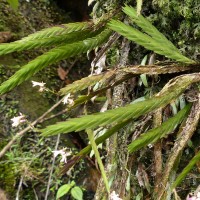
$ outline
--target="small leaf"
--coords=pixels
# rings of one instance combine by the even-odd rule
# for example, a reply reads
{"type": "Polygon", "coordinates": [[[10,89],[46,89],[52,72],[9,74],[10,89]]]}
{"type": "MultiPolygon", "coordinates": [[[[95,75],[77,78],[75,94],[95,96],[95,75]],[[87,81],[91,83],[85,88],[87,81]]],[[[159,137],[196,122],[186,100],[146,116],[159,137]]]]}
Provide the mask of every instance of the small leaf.
{"type": "Polygon", "coordinates": [[[73,197],[74,198],[77,200],[83,200],[83,193],[80,187],[77,186],[73,188],[72,187],[71,194],[73,197]]]}
{"type": "Polygon", "coordinates": [[[197,162],[200,161],[200,151],[198,152],[197,152],[195,156],[191,159],[189,163],[183,170],[179,175],[174,182],[172,186],[172,190],[173,189],[179,185],[186,176],[192,169],[197,162]]]}
{"type": "Polygon", "coordinates": [[[7,1],[14,10],[17,10],[19,5],[19,4],[18,0],[7,0],[7,1]]]}
{"type": "Polygon", "coordinates": [[[56,195],[56,199],[58,199],[68,193],[71,188],[75,185],[75,182],[73,181],[69,184],[65,184],[61,186],[58,190],[56,195]]]}
{"type": "Polygon", "coordinates": [[[148,87],[148,83],[146,74],[141,74],[140,76],[141,80],[145,87],[148,87]]]}
{"type": "Polygon", "coordinates": [[[149,144],[153,144],[154,143],[161,138],[172,132],[172,131],[176,129],[176,128],[183,120],[188,113],[191,107],[191,104],[185,106],[185,108],[180,111],[173,117],[164,122],[162,125],[156,128],[150,130],[145,133],[141,134],[140,137],[135,140],[130,144],[128,145],[128,149],[130,153],[132,153],[136,151],[149,144]]]}
{"type": "MultiPolygon", "coordinates": [[[[146,74],[141,74],[140,76],[141,80],[145,87],[148,87],[147,76],[146,74]]],[[[147,58],[147,54],[143,59],[141,63],[142,67],[144,65],[146,65],[147,58]]]]}

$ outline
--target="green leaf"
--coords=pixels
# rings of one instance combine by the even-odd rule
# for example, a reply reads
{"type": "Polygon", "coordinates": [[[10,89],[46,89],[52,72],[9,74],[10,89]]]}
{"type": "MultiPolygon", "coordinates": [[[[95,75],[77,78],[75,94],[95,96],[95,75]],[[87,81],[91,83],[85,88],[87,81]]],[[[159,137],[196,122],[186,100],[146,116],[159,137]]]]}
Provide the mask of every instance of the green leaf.
{"type": "Polygon", "coordinates": [[[130,40],[131,40],[157,53],[184,63],[195,63],[194,61],[182,55],[176,47],[161,33],[147,20],[141,15],[138,16],[136,11],[132,7],[126,6],[123,9],[125,13],[129,15],[134,22],[144,30],[147,34],[145,34],[137,30],[137,29],[127,25],[119,21],[113,20],[112,20],[108,23],[108,27],[122,35],[130,40]]]}
{"type": "Polygon", "coordinates": [[[14,10],[17,10],[19,5],[19,1],[17,0],[7,0],[7,1],[14,10]]]}
{"type": "Polygon", "coordinates": [[[189,105],[185,106],[185,108],[180,111],[173,117],[169,119],[160,126],[156,128],[150,130],[145,133],[141,134],[141,136],[128,145],[128,149],[130,153],[132,153],[136,151],[149,144],[153,144],[161,138],[166,136],[166,135],[170,133],[177,128],[177,127],[183,120],[187,115],[191,107],[190,103],[189,105]]]}
{"type": "Polygon", "coordinates": [[[48,52],[47,52],[33,60],[19,70],[9,79],[3,83],[0,87],[0,94],[3,94],[9,91],[26,80],[45,67],[49,65],[57,62],[63,59],[66,59],[73,56],[77,56],[90,50],[100,45],[106,40],[107,40],[111,33],[111,31],[107,29],[101,32],[101,33],[94,37],[86,39],[82,41],[77,42],[70,44],[66,44],[59,47],[53,49],[48,52]]]}
{"type": "Polygon", "coordinates": [[[35,41],[39,39],[49,38],[61,35],[63,35],[75,32],[86,30],[92,27],[93,25],[93,23],[91,22],[77,22],[75,23],[61,24],[61,25],[50,27],[51,28],[46,28],[44,29],[29,35],[26,37],[25,37],[18,41],[16,42],[25,42],[33,40],[35,41]]]}
{"type": "MultiPolygon", "coordinates": [[[[96,139],[95,142],[97,145],[100,144],[110,137],[112,135],[118,131],[132,121],[130,118],[129,120],[125,121],[114,126],[108,130],[101,136],[96,139]]],[[[72,161],[68,163],[72,163],[72,165],[70,167],[74,165],[75,164],[86,155],[89,154],[92,149],[91,144],[90,144],[83,149],[70,160],[72,161]]]]}
{"type": "Polygon", "coordinates": [[[0,44],[0,55],[4,55],[12,52],[26,50],[42,47],[46,47],[54,45],[60,45],[63,43],[71,43],[85,39],[89,37],[92,37],[99,33],[99,30],[93,32],[89,25],[92,23],[70,23],[68,24],[64,24],[57,27],[53,27],[49,28],[43,30],[30,35],[17,41],[5,44],[0,44]]]}
{"type": "Polygon", "coordinates": [[[73,188],[72,187],[71,193],[72,197],[77,200],[83,200],[83,193],[81,188],[77,186],[73,188]]]}
{"type": "Polygon", "coordinates": [[[164,42],[168,44],[167,45],[171,46],[169,47],[175,50],[173,51],[177,51],[178,50],[162,33],[154,26],[144,17],[141,15],[138,16],[136,11],[133,7],[125,5],[127,6],[123,7],[123,12],[128,15],[131,19],[132,20],[150,36],[155,40],[160,43],[164,42]]]}
{"type": "Polygon", "coordinates": [[[178,176],[172,186],[172,190],[173,189],[179,185],[186,176],[192,169],[197,162],[200,161],[200,150],[191,160],[188,165],[184,168],[180,175],[178,176]]]}
{"type": "Polygon", "coordinates": [[[68,193],[71,188],[75,185],[75,182],[73,181],[69,184],[65,184],[61,186],[58,190],[56,195],[56,199],[58,199],[68,193]]]}
{"type": "MultiPolygon", "coordinates": [[[[125,126],[133,120],[128,119],[130,120],[125,121],[114,126],[108,130],[101,136],[96,139],[95,142],[97,145],[103,142],[115,133],[125,126]]],[[[89,145],[81,150],[77,155],[78,156],[85,155],[89,153],[92,149],[91,145],[89,143],[89,145]]]]}
{"type": "Polygon", "coordinates": [[[97,34],[99,32],[92,32],[89,30],[83,30],[85,31],[81,31],[70,33],[68,34],[55,36],[51,38],[45,38],[27,41],[24,41],[22,40],[11,43],[5,44],[0,44],[0,55],[3,55],[17,51],[19,52],[20,51],[34,49],[44,47],[42,48],[47,47],[55,45],[61,46],[61,44],[71,44],[71,43],[86,39],[86,38],[91,37],[97,34]]]}
{"type": "Polygon", "coordinates": [[[85,89],[96,84],[98,82],[100,82],[100,86],[105,85],[105,82],[113,76],[115,72],[113,71],[108,71],[107,73],[103,73],[98,75],[95,75],[83,78],[83,79],[76,81],[71,84],[68,85],[60,90],[59,93],[62,95],[66,95],[68,93],[74,93],[85,89]]]}
{"type": "Polygon", "coordinates": [[[94,135],[93,131],[90,129],[87,130],[88,137],[90,142],[95,155],[95,157],[97,160],[101,173],[106,189],[109,195],[110,191],[110,190],[107,177],[105,171],[100,155],[96,144],[95,142],[94,135]]]}
{"type": "Polygon", "coordinates": [[[87,129],[91,129],[95,128],[99,126],[104,126],[108,124],[123,122],[129,119],[135,119],[160,107],[164,107],[174,99],[178,97],[188,86],[194,82],[200,81],[199,73],[192,74],[180,76],[171,81],[165,86],[161,92],[151,98],[147,100],[133,104],[127,105],[127,106],[107,111],[103,113],[99,113],[85,116],[78,118],[71,119],[65,122],[61,122],[54,125],[51,125],[41,130],[43,136],[47,136],[56,135],[60,133],[68,133],[74,131],[79,131],[87,129]]]}

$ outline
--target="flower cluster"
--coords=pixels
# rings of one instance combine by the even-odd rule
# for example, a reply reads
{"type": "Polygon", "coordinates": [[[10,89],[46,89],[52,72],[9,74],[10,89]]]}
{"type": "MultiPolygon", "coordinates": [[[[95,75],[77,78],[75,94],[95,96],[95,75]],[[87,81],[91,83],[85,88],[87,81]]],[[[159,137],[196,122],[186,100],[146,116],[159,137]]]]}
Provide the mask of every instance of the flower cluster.
{"type": "Polygon", "coordinates": [[[200,192],[195,193],[197,194],[190,194],[192,193],[188,194],[188,195],[186,199],[187,200],[200,200],[200,192]]]}
{"type": "Polygon", "coordinates": [[[117,195],[115,191],[113,191],[110,195],[110,196],[109,200],[122,200],[121,197],[120,199],[118,193],[117,195]]]}
{"type": "Polygon", "coordinates": [[[61,155],[62,159],[61,157],[60,163],[61,162],[67,163],[67,156],[69,156],[73,153],[70,151],[66,151],[66,147],[65,149],[52,151],[53,155],[54,153],[54,158],[55,158],[59,155],[61,155]]]}
{"type": "Polygon", "coordinates": [[[74,101],[71,97],[70,99],[71,94],[69,94],[71,93],[67,94],[64,98],[62,102],[65,104],[73,105],[74,103],[74,101]]]}
{"type": "Polygon", "coordinates": [[[11,119],[11,120],[13,123],[12,122],[12,127],[16,127],[20,124],[26,121],[25,117],[21,112],[20,115],[11,119]]]}
{"type": "Polygon", "coordinates": [[[38,86],[39,86],[39,92],[44,92],[42,91],[46,90],[45,85],[47,83],[40,82],[32,81],[33,87],[38,86]]]}

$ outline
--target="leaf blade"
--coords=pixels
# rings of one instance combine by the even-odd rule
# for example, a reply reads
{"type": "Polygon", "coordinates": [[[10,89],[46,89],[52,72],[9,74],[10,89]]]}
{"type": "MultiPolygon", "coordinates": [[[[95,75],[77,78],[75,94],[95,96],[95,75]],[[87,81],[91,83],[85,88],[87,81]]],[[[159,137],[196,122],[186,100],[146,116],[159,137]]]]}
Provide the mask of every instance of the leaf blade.
{"type": "Polygon", "coordinates": [[[73,188],[72,187],[71,194],[73,197],[74,198],[77,200],[83,200],[83,193],[80,187],[76,186],[73,188]]]}
{"type": "Polygon", "coordinates": [[[174,182],[172,186],[172,190],[173,189],[179,185],[186,176],[192,169],[196,163],[200,160],[200,151],[198,152],[197,153],[197,154],[191,159],[189,163],[183,170],[179,175],[174,182]]]}
{"type": "Polygon", "coordinates": [[[176,128],[178,124],[180,124],[188,113],[191,107],[191,105],[187,105],[177,114],[173,117],[169,119],[165,122],[161,124],[162,125],[158,127],[150,130],[145,133],[141,134],[141,136],[128,145],[128,149],[130,153],[132,153],[136,151],[149,144],[153,144],[161,138],[165,136],[171,132],[176,128]]]}
{"type": "Polygon", "coordinates": [[[79,55],[93,49],[94,48],[100,45],[110,36],[111,32],[110,30],[106,29],[101,32],[101,33],[94,37],[81,41],[70,44],[60,46],[49,51],[33,60],[19,70],[12,76],[0,86],[0,95],[5,93],[9,91],[26,80],[45,67],[49,65],[57,62],[63,59],[66,59],[70,57],[79,55]]]}
{"type": "Polygon", "coordinates": [[[68,193],[71,188],[75,185],[75,182],[72,181],[70,184],[65,184],[61,186],[58,190],[56,195],[56,199],[58,199],[68,193]]]}
{"type": "Polygon", "coordinates": [[[42,134],[40,135],[45,136],[56,135],[60,133],[68,133],[74,131],[79,131],[87,129],[91,129],[95,128],[99,126],[105,126],[106,124],[123,122],[131,118],[134,119],[138,118],[138,117],[154,110],[158,108],[166,105],[179,96],[190,84],[194,82],[198,82],[200,79],[199,73],[196,73],[188,75],[180,76],[172,81],[171,81],[164,87],[162,91],[150,99],[123,107],[112,110],[107,111],[103,113],[100,113],[89,115],[84,116],[80,118],[74,118],[69,120],[65,122],[60,122],[54,125],[51,125],[41,130],[42,134]]]}

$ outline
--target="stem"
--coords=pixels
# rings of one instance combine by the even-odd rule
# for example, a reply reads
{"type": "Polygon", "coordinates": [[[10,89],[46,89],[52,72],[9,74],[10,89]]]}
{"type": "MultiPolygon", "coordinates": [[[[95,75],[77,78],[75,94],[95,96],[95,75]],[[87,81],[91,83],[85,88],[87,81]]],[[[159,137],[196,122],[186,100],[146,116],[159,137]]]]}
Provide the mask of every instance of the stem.
{"type": "Polygon", "coordinates": [[[110,190],[108,182],[104,168],[102,161],[100,157],[100,155],[97,148],[97,145],[96,145],[94,137],[93,132],[91,129],[87,129],[88,138],[89,138],[92,148],[94,151],[94,153],[98,163],[102,176],[106,189],[108,193],[109,196],[110,190]]]}
{"type": "MultiPolygon", "coordinates": [[[[161,181],[160,183],[162,172],[162,162],[163,164],[162,155],[162,144],[160,140],[154,145],[154,154],[155,170],[155,183],[154,192],[154,196],[156,196],[160,188],[160,185],[161,181]]],[[[155,112],[154,117],[154,126],[155,128],[161,125],[162,123],[162,109],[159,109],[155,112]]]]}
{"type": "MultiPolygon", "coordinates": [[[[49,177],[46,191],[45,198],[44,200],[48,200],[49,189],[50,189],[52,177],[54,167],[55,161],[55,157],[54,155],[51,168],[49,177]]],[[[60,134],[58,134],[56,143],[55,148],[56,151],[58,148],[58,147],[60,140],[60,134]]]]}

